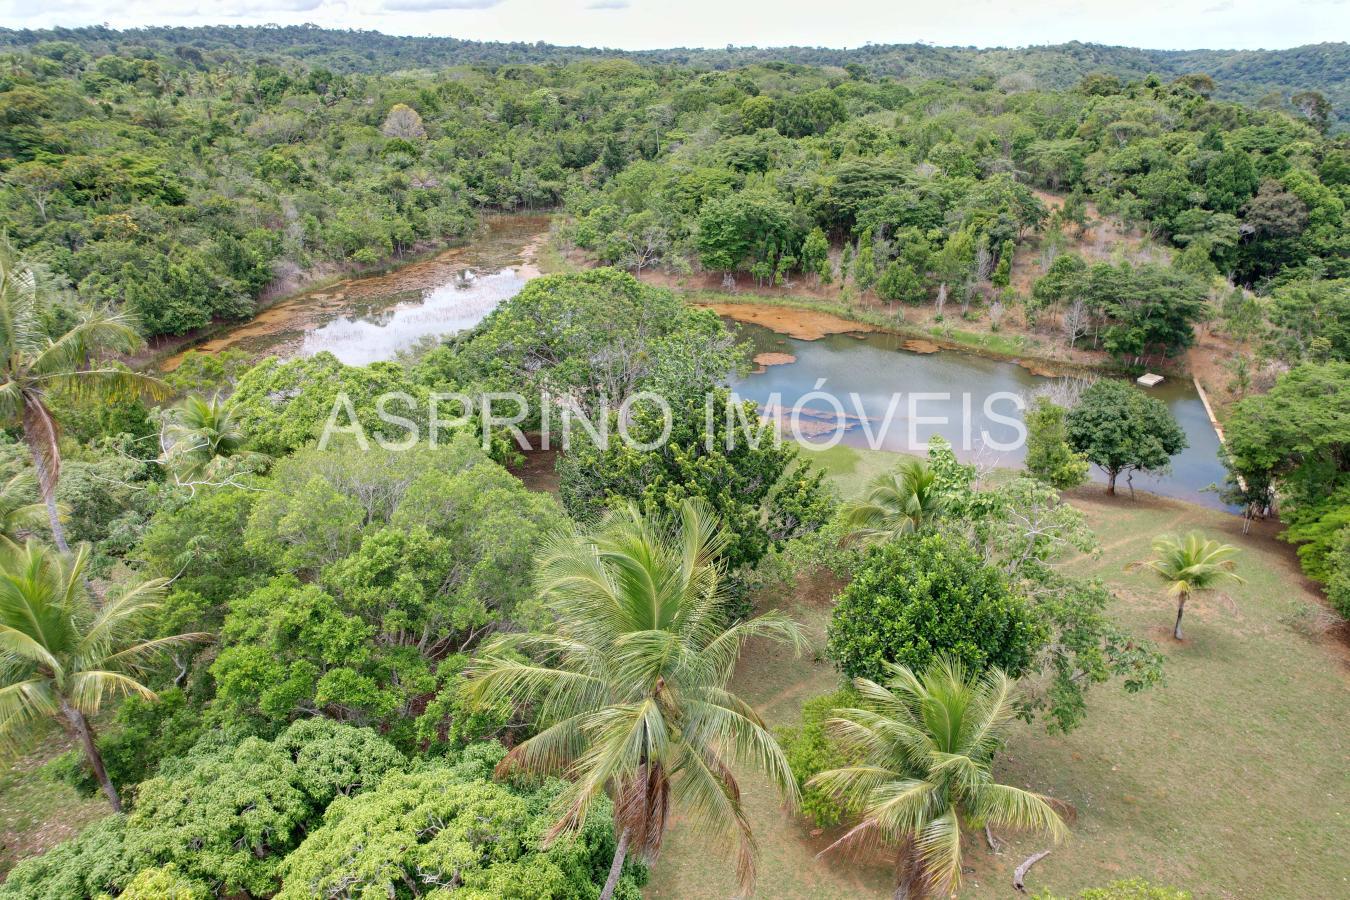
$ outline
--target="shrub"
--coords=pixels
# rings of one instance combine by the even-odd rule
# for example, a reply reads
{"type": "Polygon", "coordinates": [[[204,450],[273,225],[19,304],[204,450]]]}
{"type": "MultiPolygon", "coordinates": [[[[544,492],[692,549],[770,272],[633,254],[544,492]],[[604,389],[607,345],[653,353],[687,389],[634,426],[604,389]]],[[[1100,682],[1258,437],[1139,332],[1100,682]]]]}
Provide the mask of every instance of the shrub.
{"type": "Polygon", "coordinates": [[[836,602],[829,629],[828,653],[846,676],[885,680],[884,662],[893,662],[922,671],[937,654],[948,653],[976,671],[995,665],[1016,677],[1026,670],[1047,638],[1044,627],[996,569],[984,563],[974,551],[959,540],[941,533],[920,533],[872,548],[836,602]]]}
{"type": "MultiPolygon", "coordinates": [[[[323,822],[283,864],[284,885],[277,900],[296,900],[318,896],[403,896],[402,887],[409,884],[453,886],[454,896],[477,900],[492,898],[580,898],[592,896],[605,877],[614,846],[610,815],[589,816],[587,826],[577,835],[564,837],[542,850],[542,841],[551,823],[550,801],[559,786],[553,781],[531,790],[492,781],[490,768],[505,752],[496,742],[469,747],[456,762],[388,776],[376,789],[355,797],[339,797],[329,808],[323,822]]],[[[618,895],[633,898],[644,874],[640,866],[632,866],[618,895]]]]}
{"type": "Polygon", "coordinates": [[[1025,417],[1028,430],[1026,468],[1036,478],[1060,490],[1066,490],[1082,484],[1088,479],[1089,464],[1085,456],[1069,447],[1066,423],[1066,410],[1042,397],[1037,398],[1025,417]]]}
{"type": "Polygon", "coordinates": [[[858,696],[851,688],[843,688],[837,691],[812,698],[804,703],[799,726],[778,729],[777,736],[801,793],[801,812],[818,827],[826,828],[838,825],[850,810],[822,788],[806,786],[809,779],[820,772],[846,765],[850,762],[827,733],[826,722],[835,709],[857,706],[858,696]]]}
{"type": "Polygon", "coordinates": [[[131,880],[137,868],[127,857],[124,846],[126,819],[123,815],[114,815],[90,825],[75,838],[57,845],[43,855],[23,860],[14,867],[0,886],[0,897],[4,900],[90,900],[107,892],[115,892],[131,880]]]}

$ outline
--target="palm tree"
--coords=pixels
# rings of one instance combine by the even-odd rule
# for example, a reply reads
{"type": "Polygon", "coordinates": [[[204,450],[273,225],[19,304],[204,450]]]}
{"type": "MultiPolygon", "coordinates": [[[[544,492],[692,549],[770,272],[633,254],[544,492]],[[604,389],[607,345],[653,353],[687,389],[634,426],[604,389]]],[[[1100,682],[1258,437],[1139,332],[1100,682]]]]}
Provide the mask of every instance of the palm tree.
{"type": "Polygon", "coordinates": [[[880,474],[872,480],[863,496],[847,504],[844,510],[844,520],[851,538],[867,544],[882,542],[916,531],[935,520],[942,512],[944,501],[939,491],[936,472],[924,460],[908,459],[892,471],[880,474]]]}
{"type": "Polygon", "coordinates": [[[881,845],[896,848],[897,898],[920,897],[930,891],[947,895],[961,886],[963,828],[993,825],[1038,830],[1059,841],[1067,830],[1049,798],[993,781],[991,761],[1014,717],[1013,681],[997,668],[980,677],[969,675],[958,661],[938,659],[921,676],[904,667],[889,663],[892,676],[887,687],[859,677],[853,681],[865,708],[838,709],[826,726],[844,754],[858,764],[819,773],[807,785],[824,788],[862,811],[862,821],[825,850],[881,845]]]}
{"type": "Polygon", "coordinates": [[[213,479],[231,462],[250,462],[264,455],[243,450],[246,437],[236,419],[236,409],[230,400],[214,396],[209,401],[193,394],[169,412],[161,439],[163,464],[176,470],[177,475],[190,481],[198,478],[213,479]]]}
{"type": "Polygon", "coordinates": [[[46,522],[46,510],[43,504],[30,502],[35,492],[36,483],[32,473],[24,469],[0,485],[0,547],[15,547],[28,534],[46,522]]]}
{"type": "Polygon", "coordinates": [[[558,818],[549,839],[581,827],[595,799],[605,793],[613,799],[617,846],[602,898],[611,898],[628,853],[652,860],[660,848],[672,802],[685,806],[696,825],[738,848],[736,872],[747,892],[755,879],[755,843],[728,758],[751,762],[766,772],[791,805],[797,802],[797,788],[784,755],[758,715],[726,688],[742,646],[753,637],[767,637],[805,648],[800,626],[775,611],[727,626],[728,600],[718,556],[727,536],[703,504],[685,500],[677,517],[644,516],[632,505],[614,511],[591,532],[562,534],[545,548],[537,569],[537,587],[557,619],[550,633],[500,637],[490,644],[469,671],[468,697],[476,703],[533,703],[539,732],[513,749],[499,766],[499,774],[517,767],[536,772],[562,772],[570,784],[558,799],[558,818]],[[533,662],[505,656],[507,649],[525,652],[533,662]]]}
{"type": "Polygon", "coordinates": [[[63,552],[69,552],[54,496],[61,470],[60,427],[49,408],[50,395],[58,391],[80,398],[115,400],[144,393],[161,396],[166,387],[158,379],[120,367],[97,362],[101,355],[110,352],[131,352],[141,340],[126,318],[100,310],[82,310],[75,324],[55,337],[49,329],[51,306],[33,269],[18,262],[10,248],[0,242],[0,422],[20,425],[35,467],[41,497],[46,506],[54,541],[63,552]]]}
{"type": "Polygon", "coordinates": [[[144,664],[163,649],[207,636],[194,634],[146,640],[139,637],[146,613],[157,606],[165,581],[157,580],[130,586],[98,605],[91,601],[84,579],[87,546],[70,557],[29,540],[25,545],[0,551],[0,747],[17,750],[23,733],[43,719],[57,717],[80,744],[90,766],[115,812],[121,809],[119,796],[105,769],[88,717],[96,714],[107,697],[132,694],[155,700],[155,694],[138,680],[144,664]]]}
{"type": "Polygon", "coordinates": [[[1242,585],[1246,581],[1233,572],[1238,548],[1205,538],[1199,531],[1191,531],[1183,539],[1173,535],[1161,535],[1152,542],[1155,558],[1141,563],[1156,574],[1166,583],[1169,594],[1177,597],[1177,614],[1174,629],[1174,640],[1183,640],[1182,619],[1187,601],[1192,594],[1212,589],[1219,582],[1228,578],[1242,585]]]}

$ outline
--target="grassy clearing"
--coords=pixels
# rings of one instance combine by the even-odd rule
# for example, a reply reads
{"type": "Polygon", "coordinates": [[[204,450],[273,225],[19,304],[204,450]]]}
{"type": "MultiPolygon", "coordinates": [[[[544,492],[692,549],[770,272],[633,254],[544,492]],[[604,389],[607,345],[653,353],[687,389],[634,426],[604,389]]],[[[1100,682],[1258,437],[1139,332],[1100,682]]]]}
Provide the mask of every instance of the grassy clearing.
{"type": "Polygon", "coordinates": [[[42,853],[55,844],[74,836],[86,825],[109,814],[108,804],[102,797],[82,798],[66,784],[56,783],[43,776],[41,766],[49,759],[68,749],[66,745],[55,742],[13,762],[0,775],[0,881],[20,859],[42,853]]]}
{"type": "MultiPolygon", "coordinates": [[[[1130,696],[1108,685],[1096,691],[1086,725],[1068,736],[1047,736],[1041,727],[1020,725],[998,768],[1003,779],[1069,800],[1079,813],[1071,838],[1032,870],[1028,887],[1066,893],[1134,875],[1187,888],[1200,898],[1327,898],[1350,893],[1350,705],[1350,653],[1333,637],[1309,639],[1288,625],[1290,615],[1319,601],[1299,573],[1290,547],[1274,539],[1269,526],[1243,537],[1238,519],[1217,511],[1149,496],[1109,498],[1092,485],[1069,498],[1086,513],[1103,543],[1102,554],[1065,561],[1066,568],[1110,581],[1120,598],[1115,614],[1137,635],[1157,641],[1167,655],[1166,684],[1148,693],[1130,696]],[[1249,583],[1188,604],[1188,640],[1175,644],[1168,629],[1175,608],[1142,571],[1126,572],[1125,565],[1146,557],[1154,534],[1197,527],[1243,549],[1238,571],[1249,583]]],[[[765,785],[755,780],[744,786],[761,848],[759,897],[828,898],[889,895],[889,870],[882,864],[813,858],[830,836],[815,834],[762,795],[765,785]]],[[[783,650],[756,648],[742,659],[734,686],[774,725],[793,721],[804,699],[833,687],[837,675],[822,659],[794,659],[783,650]]],[[[735,890],[728,858],[676,827],[655,869],[651,897],[730,897],[735,890]]],[[[1013,867],[1044,846],[1037,838],[1012,838],[1000,856],[979,845],[968,847],[965,897],[1008,897],[1013,867]]],[[[816,456],[844,495],[896,461],[893,455],[838,447],[816,456]]],[[[762,602],[794,613],[822,644],[832,587],[813,579],[762,602]]]]}

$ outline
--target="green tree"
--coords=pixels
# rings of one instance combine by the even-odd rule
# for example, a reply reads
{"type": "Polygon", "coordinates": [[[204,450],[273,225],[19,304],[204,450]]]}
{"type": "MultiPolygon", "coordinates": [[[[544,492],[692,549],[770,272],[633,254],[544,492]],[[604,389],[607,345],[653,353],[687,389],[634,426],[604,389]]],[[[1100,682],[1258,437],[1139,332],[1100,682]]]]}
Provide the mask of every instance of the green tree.
{"type": "Polygon", "coordinates": [[[141,340],[125,318],[96,310],[83,310],[70,327],[52,326],[55,317],[54,302],[36,271],[20,262],[9,247],[0,243],[0,420],[20,427],[34,463],[41,496],[47,507],[48,519],[55,543],[62,552],[69,552],[56,500],[56,488],[61,472],[60,426],[49,408],[54,392],[66,392],[79,398],[117,400],[146,393],[163,394],[164,386],[158,379],[101,360],[104,352],[131,352],[141,340]]]}
{"type": "Polygon", "coordinates": [[[872,228],[865,228],[858,240],[857,249],[853,259],[852,272],[855,283],[860,291],[866,292],[876,283],[877,275],[876,256],[872,228]]]}
{"type": "MultiPolygon", "coordinates": [[[[354,896],[373,892],[403,896],[409,885],[454,885],[454,892],[473,898],[561,899],[596,895],[595,876],[604,873],[615,845],[611,823],[594,818],[580,834],[540,850],[537,837],[549,829],[548,803],[563,786],[553,779],[529,788],[491,782],[491,766],[505,754],[499,743],[474,744],[449,763],[438,762],[415,772],[388,774],[376,787],[351,797],[340,796],[327,808],[321,825],[282,864],[283,887],[277,900],[304,900],[317,896],[354,896]]],[[[625,897],[636,894],[633,875],[625,879],[625,897]]]]}
{"type": "Polygon", "coordinates": [[[862,496],[845,505],[841,512],[848,538],[868,545],[883,542],[918,531],[941,516],[944,506],[944,497],[940,491],[936,472],[923,460],[911,459],[903,461],[895,470],[875,476],[862,496]]]}
{"type": "MultiPolygon", "coordinates": [[[[729,535],[721,557],[733,572],[757,565],[771,549],[780,548],[784,542],[816,530],[830,517],[830,498],[823,485],[823,472],[803,460],[793,443],[776,439],[773,422],[761,422],[754,402],[733,403],[726,388],[710,387],[710,394],[688,389],[703,382],[683,379],[684,383],[663,394],[672,404],[669,433],[662,410],[654,404],[634,403],[627,427],[628,440],[612,435],[606,448],[586,437],[574,442],[558,463],[561,496],[568,513],[580,520],[596,517],[606,509],[635,500],[648,514],[675,513],[687,498],[705,502],[726,528],[729,535]],[[714,410],[711,423],[705,417],[706,403],[714,410]]],[[[617,412],[611,414],[612,432],[617,431],[617,412]]]]}
{"type": "Polygon", "coordinates": [[[782,752],[757,715],[726,688],[743,644],[755,636],[787,641],[799,650],[806,644],[799,626],[779,613],[769,613],[725,627],[724,579],[717,559],[727,535],[703,505],[689,500],[680,506],[678,519],[642,515],[631,507],[613,512],[595,531],[561,536],[538,562],[537,590],[548,599],[557,621],[552,632],[499,638],[486,648],[470,670],[469,692],[477,701],[534,703],[539,732],[513,749],[498,769],[565,773],[570,783],[557,797],[554,836],[581,828],[599,796],[612,796],[618,845],[601,898],[611,898],[628,853],[651,859],[659,851],[673,800],[681,803],[709,834],[737,848],[737,875],[744,890],[752,888],[755,873],[754,840],[727,757],[755,761],[792,805],[797,801],[796,785],[782,752]],[[509,651],[527,653],[523,662],[509,651]]]}
{"type": "Polygon", "coordinates": [[[1026,415],[1027,441],[1026,469],[1035,477],[1060,490],[1066,490],[1079,486],[1087,480],[1089,464],[1085,456],[1069,447],[1066,423],[1067,410],[1043,397],[1035,400],[1026,415]]]}
{"type": "Polygon", "coordinates": [[[962,539],[935,531],[905,536],[872,548],[854,571],[852,579],[836,599],[829,626],[827,652],[846,677],[880,678],[890,662],[922,669],[938,656],[949,653],[976,671],[994,667],[1019,675],[1029,668],[1046,639],[1045,627],[999,571],[986,563],[962,539]]]}
{"type": "Polygon", "coordinates": [[[630,395],[645,388],[673,366],[683,367],[679,377],[697,386],[720,381],[740,363],[741,350],[714,313],[690,308],[670,290],[644,285],[629,274],[606,268],[534,278],[520,293],[496,309],[463,351],[473,375],[494,389],[524,391],[534,405],[541,391],[577,402],[592,416],[606,400],[615,408],[630,395]]]}
{"type": "Polygon", "coordinates": [[[882,274],[876,288],[878,296],[887,301],[899,301],[914,304],[921,303],[926,299],[927,291],[923,278],[909,265],[897,259],[890,262],[882,274]]]}
{"type": "Polygon", "coordinates": [[[818,283],[828,283],[831,279],[829,252],[829,243],[827,237],[822,229],[815,227],[808,233],[803,243],[800,256],[800,261],[802,270],[817,276],[818,283]]]}
{"type": "Polygon", "coordinates": [[[1186,436],[1163,403],[1120,379],[1100,379],[1083,391],[1077,404],[1066,416],[1069,446],[1105,472],[1108,478],[1107,495],[1114,495],[1118,475],[1135,471],[1155,472],[1165,469],[1173,456],[1187,446],[1186,436]]]}
{"type": "Polygon", "coordinates": [[[266,458],[261,454],[245,451],[246,436],[238,424],[235,403],[218,395],[208,400],[192,394],[168,413],[161,439],[162,463],[181,480],[188,483],[211,482],[228,477],[241,463],[250,466],[260,466],[266,458]]]}
{"type": "Polygon", "coordinates": [[[135,809],[128,816],[124,842],[126,855],[140,868],[173,863],[185,877],[211,884],[224,893],[271,897],[280,886],[278,876],[282,861],[322,819],[323,811],[339,796],[352,796],[376,787],[385,776],[406,766],[404,757],[376,733],[315,717],[295,722],[272,742],[251,736],[233,745],[218,735],[203,741],[189,755],[165,763],[158,775],[139,785],[135,809]]]}
{"type": "Polygon", "coordinates": [[[821,772],[808,783],[835,793],[862,809],[861,821],[826,850],[877,843],[896,849],[896,898],[949,895],[961,886],[963,831],[990,825],[1038,831],[1060,841],[1068,832],[1052,798],[994,781],[991,762],[1005,740],[1014,711],[1014,684],[1009,676],[996,668],[974,677],[960,662],[940,657],[918,675],[908,667],[887,664],[885,686],[863,677],[853,680],[862,707],[838,709],[828,724],[836,741],[861,760],[858,764],[821,772]]]}
{"type": "Polygon", "coordinates": [[[1182,537],[1164,534],[1153,541],[1154,558],[1141,563],[1163,581],[1167,588],[1168,594],[1177,598],[1177,613],[1173,635],[1176,640],[1182,640],[1182,619],[1187,601],[1192,596],[1212,589],[1225,578],[1242,585],[1246,581],[1233,572],[1238,551],[1235,547],[1205,537],[1199,531],[1193,531],[1182,537]]]}
{"type": "Polygon", "coordinates": [[[146,615],[158,606],[164,581],[147,581],[116,592],[95,605],[85,585],[86,547],[70,558],[30,541],[23,548],[6,549],[0,557],[0,731],[0,738],[13,750],[25,731],[45,719],[58,718],[78,743],[114,811],[121,811],[120,796],[106,772],[89,717],[95,715],[109,697],[132,694],[154,700],[155,694],[137,679],[154,655],[170,647],[206,637],[195,633],[146,640],[140,636],[147,627],[146,615]]]}

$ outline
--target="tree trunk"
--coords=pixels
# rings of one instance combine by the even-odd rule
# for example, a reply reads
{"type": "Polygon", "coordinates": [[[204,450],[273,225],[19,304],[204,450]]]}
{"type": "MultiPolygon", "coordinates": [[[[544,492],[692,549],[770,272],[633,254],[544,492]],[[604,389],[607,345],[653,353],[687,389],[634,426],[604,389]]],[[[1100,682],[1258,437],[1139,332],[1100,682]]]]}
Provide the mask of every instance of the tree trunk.
{"type": "Polygon", "coordinates": [[[1186,594],[1179,595],[1177,615],[1174,627],[1174,639],[1178,641],[1183,640],[1182,627],[1181,625],[1186,601],[1186,594]]]}
{"type": "Polygon", "coordinates": [[[81,744],[87,759],[114,812],[121,812],[122,808],[119,796],[107,773],[101,756],[95,744],[93,732],[82,712],[76,709],[63,699],[61,703],[61,708],[81,744]]]}
{"type": "Polygon", "coordinates": [[[915,851],[915,843],[912,837],[907,837],[902,842],[897,852],[896,869],[897,884],[893,896],[893,900],[922,900],[926,893],[924,882],[921,877],[919,861],[915,851]]]}
{"type": "Polygon", "coordinates": [[[1107,495],[1114,496],[1116,492],[1116,488],[1117,472],[1110,472],[1108,475],[1108,483],[1106,493],[1107,495]]]}
{"type": "Polygon", "coordinates": [[[54,471],[48,467],[48,460],[40,448],[45,444],[57,454],[55,425],[47,411],[30,402],[29,406],[24,410],[23,423],[24,438],[29,447],[37,475],[38,487],[47,510],[54,543],[63,554],[70,552],[59,517],[55,494],[56,480],[59,476],[59,461],[54,471]],[[40,434],[39,429],[48,433],[40,434]]]}
{"type": "Polygon", "coordinates": [[[625,828],[621,833],[617,843],[613,860],[606,882],[598,900],[611,900],[616,889],[625,859],[630,838],[630,831],[625,828]]]}

